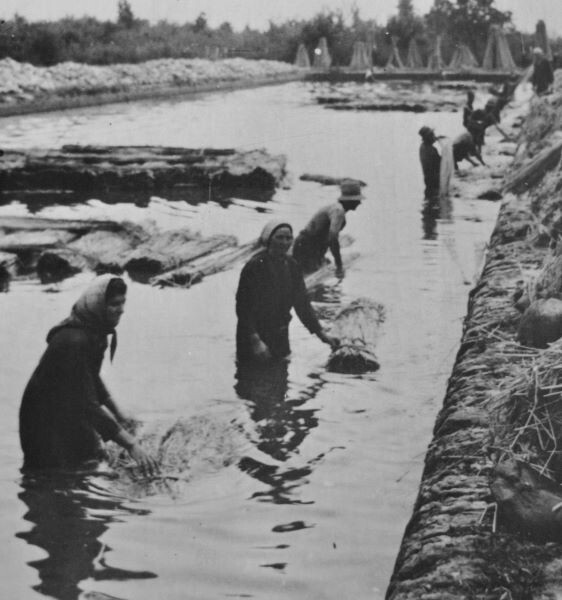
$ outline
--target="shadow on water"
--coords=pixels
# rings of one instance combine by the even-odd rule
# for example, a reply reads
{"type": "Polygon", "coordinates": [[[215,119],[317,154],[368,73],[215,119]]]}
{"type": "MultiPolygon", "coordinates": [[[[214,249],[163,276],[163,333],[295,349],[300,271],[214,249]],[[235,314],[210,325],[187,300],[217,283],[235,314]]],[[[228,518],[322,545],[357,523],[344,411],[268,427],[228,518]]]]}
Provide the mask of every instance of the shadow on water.
{"type": "Polygon", "coordinates": [[[426,195],[424,198],[421,212],[422,216],[423,240],[435,240],[438,238],[437,231],[437,225],[438,221],[445,222],[451,221],[452,217],[452,203],[449,196],[440,197],[439,195],[426,195]]]}
{"type": "MultiPolygon", "coordinates": [[[[99,200],[109,205],[122,204],[133,204],[141,208],[147,208],[154,195],[169,201],[182,201],[192,206],[196,206],[210,202],[214,202],[225,208],[231,205],[234,198],[262,203],[268,203],[275,194],[275,190],[266,190],[243,186],[222,188],[207,186],[179,186],[164,190],[137,189],[129,191],[95,190],[74,191],[34,190],[8,190],[0,191],[0,206],[9,204],[15,201],[25,205],[30,214],[36,214],[48,207],[64,205],[79,205],[94,199],[99,200]]],[[[258,204],[256,210],[260,209],[258,204]]]]}
{"type": "MultiPolygon", "coordinates": [[[[325,383],[319,376],[309,375],[313,382],[294,397],[291,397],[288,376],[288,362],[284,360],[268,364],[239,364],[236,374],[235,390],[239,397],[245,401],[251,418],[256,424],[256,428],[259,438],[256,444],[257,449],[276,460],[288,464],[312,429],[318,427],[317,409],[306,408],[306,403],[315,396],[325,383]]],[[[253,457],[245,456],[239,462],[240,469],[271,488],[266,492],[256,492],[253,497],[265,502],[271,502],[279,504],[303,504],[293,497],[293,492],[312,471],[313,464],[319,461],[323,456],[319,456],[302,466],[289,466],[285,469],[278,466],[265,464],[253,457]]]]}
{"type": "MultiPolygon", "coordinates": [[[[32,525],[30,531],[20,532],[15,536],[45,551],[48,557],[28,563],[37,570],[40,582],[32,588],[44,595],[61,600],[77,600],[83,591],[80,587],[80,582],[89,579],[96,581],[124,581],[134,579],[150,579],[158,576],[150,571],[132,571],[109,566],[106,561],[106,555],[112,550],[100,540],[102,534],[117,520],[117,515],[129,514],[146,515],[149,511],[132,509],[124,506],[119,498],[105,496],[96,491],[93,478],[78,475],[32,476],[26,475],[21,482],[21,491],[18,496],[28,509],[23,518],[32,525]]],[[[100,594],[93,593],[97,597],[104,597],[100,594]]]]}

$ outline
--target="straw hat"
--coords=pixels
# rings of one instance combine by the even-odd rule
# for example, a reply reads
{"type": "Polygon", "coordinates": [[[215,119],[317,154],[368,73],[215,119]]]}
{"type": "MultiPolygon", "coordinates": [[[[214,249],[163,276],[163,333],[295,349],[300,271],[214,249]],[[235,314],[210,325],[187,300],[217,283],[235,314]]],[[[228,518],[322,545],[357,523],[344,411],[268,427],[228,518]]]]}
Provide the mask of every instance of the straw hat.
{"type": "Polygon", "coordinates": [[[359,182],[352,180],[346,180],[341,183],[340,188],[340,196],[338,200],[340,202],[352,201],[356,202],[360,202],[364,197],[361,191],[361,185],[359,182]]]}

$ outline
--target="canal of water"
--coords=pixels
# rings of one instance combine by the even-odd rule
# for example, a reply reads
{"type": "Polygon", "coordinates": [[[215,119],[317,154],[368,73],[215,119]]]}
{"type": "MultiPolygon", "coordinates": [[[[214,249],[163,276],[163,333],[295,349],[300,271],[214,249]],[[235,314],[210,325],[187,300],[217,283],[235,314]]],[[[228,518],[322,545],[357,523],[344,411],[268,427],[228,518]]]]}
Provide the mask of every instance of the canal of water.
{"type": "MultiPolygon", "coordinates": [[[[172,423],[179,418],[188,423],[189,481],[174,494],[135,495],[102,477],[23,482],[17,429],[20,394],[44,348],[47,329],[65,317],[89,277],[82,274],[53,287],[30,281],[15,283],[7,294],[0,294],[0,401],[4,414],[0,427],[1,534],[2,559],[1,597],[23,599],[45,596],[61,599],[97,598],[92,591],[128,600],[247,598],[270,600],[382,600],[416,495],[425,453],[457,349],[469,291],[476,278],[497,213],[497,204],[453,198],[446,206],[424,208],[417,130],[426,123],[451,136],[461,130],[461,113],[371,113],[328,110],[314,103],[310,84],[300,83],[214,94],[184,100],[140,102],[2,119],[0,147],[58,146],[65,143],[156,144],[196,147],[262,148],[287,155],[291,182],[266,202],[245,198],[195,203],[189,198],[153,199],[146,205],[104,203],[103,196],[81,205],[39,207],[44,216],[85,216],[155,222],[164,227],[187,227],[205,233],[233,233],[243,242],[255,238],[271,215],[286,217],[297,231],[317,208],[338,198],[338,188],[298,180],[303,173],[356,177],[366,182],[364,203],[348,216],[346,232],[355,240],[349,249],[360,254],[341,281],[331,280],[313,297],[320,312],[364,296],[384,304],[387,315],[377,353],[382,368],[374,374],[359,376],[329,374],[324,367],[329,350],[294,320],[291,326],[292,354],[289,365],[236,378],[234,296],[240,268],[213,276],[190,289],[157,289],[131,281],[126,312],[119,327],[119,347],[113,364],[104,366],[104,379],[123,409],[148,424],[172,423]]],[[[39,208],[12,201],[0,207],[0,214],[23,214],[39,208]]]]}

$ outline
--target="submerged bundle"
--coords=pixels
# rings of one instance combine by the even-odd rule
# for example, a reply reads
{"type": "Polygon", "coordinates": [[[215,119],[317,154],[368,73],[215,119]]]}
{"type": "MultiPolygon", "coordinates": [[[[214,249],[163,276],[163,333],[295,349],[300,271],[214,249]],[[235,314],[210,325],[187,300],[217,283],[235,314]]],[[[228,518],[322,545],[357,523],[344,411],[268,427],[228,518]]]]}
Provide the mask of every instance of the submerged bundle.
{"type": "Polygon", "coordinates": [[[179,418],[173,423],[157,423],[144,426],[137,422],[131,423],[130,432],[136,435],[144,449],[156,458],[159,470],[156,474],[145,474],[131,460],[127,452],[115,445],[108,445],[108,463],[118,476],[117,486],[130,495],[141,496],[158,493],[164,493],[177,497],[185,493],[187,483],[197,476],[209,474],[232,464],[239,460],[246,442],[243,432],[230,421],[225,421],[210,415],[198,415],[188,418],[179,418]]]}
{"type": "Polygon", "coordinates": [[[385,315],[384,306],[369,299],[362,298],[354,301],[340,310],[335,319],[330,333],[340,340],[340,345],[331,355],[328,362],[328,369],[335,372],[346,373],[359,373],[378,370],[379,364],[374,352],[380,331],[380,326],[384,321],[385,315]]]}
{"type": "Polygon", "coordinates": [[[368,69],[372,67],[372,63],[371,54],[368,50],[367,44],[361,41],[354,42],[353,53],[351,61],[349,65],[351,69],[358,70],[363,70],[368,69]]]}
{"type": "Polygon", "coordinates": [[[460,70],[477,68],[479,65],[474,55],[468,46],[464,44],[459,44],[456,48],[454,52],[448,68],[452,70],[460,70]]]}
{"type": "Polygon", "coordinates": [[[482,66],[485,69],[490,70],[513,71],[517,69],[511,53],[505,33],[501,27],[496,25],[491,25],[482,66]]]}
{"type": "Polygon", "coordinates": [[[322,37],[319,42],[319,46],[315,49],[313,63],[314,68],[322,68],[326,69],[331,67],[332,59],[328,47],[327,41],[325,37],[322,37]]]}
{"type": "Polygon", "coordinates": [[[298,48],[295,60],[294,62],[295,66],[302,68],[310,68],[311,64],[307,49],[304,43],[301,43],[298,48]]]}

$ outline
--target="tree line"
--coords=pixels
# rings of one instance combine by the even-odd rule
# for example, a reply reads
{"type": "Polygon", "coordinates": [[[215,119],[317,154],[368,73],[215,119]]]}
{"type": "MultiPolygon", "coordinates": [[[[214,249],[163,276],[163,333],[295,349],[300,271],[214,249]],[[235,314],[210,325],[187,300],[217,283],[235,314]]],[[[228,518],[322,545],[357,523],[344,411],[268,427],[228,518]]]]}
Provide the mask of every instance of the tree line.
{"type": "MultiPolygon", "coordinates": [[[[290,62],[294,60],[299,44],[304,43],[311,54],[321,38],[326,37],[335,67],[349,65],[355,40],[369,42],[374,49],[374,63],[383,66],[389,57],[393,38],[400,50],[405,52],[411,40],[415,39],[423,57],[428,58],[437,35],[441,36],[443,57],[447,61],[458,43],[466,43],[478,59],[482,60],[490,25],[504,26],[515,63],[523,66],[529,62],[534,36],[517,31],[512,23],[510,11],[499,11],[494,5],[494,0],[435,0],[427,14],[419,15],[415,11],[411,0],[399,0],[396,13],[384,25],[361,17],[358,7],[351,9],[351,16],[346,18],[342,11],[322,11],[309,20],[290,20],[278,24],[270,22],[267,31],[258,31],[248,27],[236,32],[228,21],[215,28],[210,28],[205,14],[201,13],[194,22],[175,24],[164,21],[153,24],[135,17],[128,0],[118,0],[115,21],[100,21],[92,17],[67,18],[54,22],[30,22],[18,15],[0,23],[0,58],[9,58],[42,66],[48,66],[67,61],[91,64],[135,63],[158,58],[235,57],[276,60],[290,62]]],[[[562,40],[553,41],[554,51],[562,49],[562,40]]]]}

